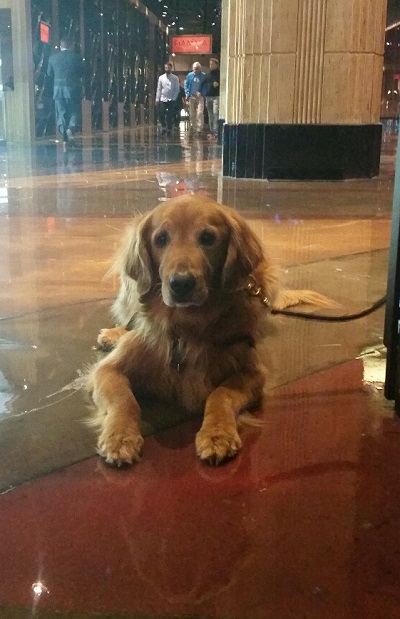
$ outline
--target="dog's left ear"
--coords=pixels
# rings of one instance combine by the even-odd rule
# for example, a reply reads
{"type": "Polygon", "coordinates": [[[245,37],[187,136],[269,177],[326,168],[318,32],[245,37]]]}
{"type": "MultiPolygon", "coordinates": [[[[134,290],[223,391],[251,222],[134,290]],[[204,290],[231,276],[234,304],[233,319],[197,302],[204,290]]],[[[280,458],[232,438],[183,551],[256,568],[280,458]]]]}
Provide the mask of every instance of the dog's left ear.
{"type": "Polygon", "coordinates": [[[252,273],[264,258],[264,253],[260,242],[245,220],[234,212],[226,213],[227,224],[230,229],[230,236],[225,263],[222,272],[222,288],[227,291],[236,289],[243,278],[252,273]]]}

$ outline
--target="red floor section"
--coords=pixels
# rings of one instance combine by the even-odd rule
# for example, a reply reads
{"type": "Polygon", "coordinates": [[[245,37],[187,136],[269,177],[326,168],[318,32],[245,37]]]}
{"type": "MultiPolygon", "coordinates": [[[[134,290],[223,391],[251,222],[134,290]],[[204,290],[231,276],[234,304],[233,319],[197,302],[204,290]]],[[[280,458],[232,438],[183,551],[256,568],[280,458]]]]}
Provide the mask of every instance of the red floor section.
{"type": "Polygon", "coordinates": [[[397,619],[400,615],[400,537],[398,531],[400,494],[397,476],[400,460],[400,429],[379,398],[362,388],[362,361],[355,361],[278,389],[267,405],[263,430],[245,430],[243,451],[236,460],[215,470],[197,461],[192,440],[199,424],[191,422],[146,440],[143,461],[129,470],[108,470],[96,457],[25,485],[0,497],[0,605],[41,607],[54,609],[175,616],[187,615],[241,619],[368,619],[397,619]],[[39,582],[47,589],[41,596],[34,596],[32,585],[39,582]]]}

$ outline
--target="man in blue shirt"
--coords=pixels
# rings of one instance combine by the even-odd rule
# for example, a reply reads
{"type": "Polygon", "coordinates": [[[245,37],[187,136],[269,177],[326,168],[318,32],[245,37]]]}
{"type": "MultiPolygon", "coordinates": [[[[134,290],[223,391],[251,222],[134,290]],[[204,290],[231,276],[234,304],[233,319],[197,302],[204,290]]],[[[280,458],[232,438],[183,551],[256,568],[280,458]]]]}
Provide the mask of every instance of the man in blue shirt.
{"type": "Polygon", "coordinates": [[[206,93],[206,88],[204,82],[206,76],[204,72],[201,71],[201,65],[199,62],[195,62],[192,67],[193,69],[187,76],[185,82],[185,93],[189,103],[189,114],[191,127],[195,134],[200,135],[202,134],[204,123],[204,96],[206,93]]]}
{"type": "Polygon", "coordinates": [[[167,62],[164,67],[165,73],[159,77],[158,82],[156,96],[156,103],[158,107],[158,115],[162,128],[162,136],[166,133],[170,136],[176,112],[176,102],[180,88],[178,76],[172,74],[172,63],[167,62]]]}

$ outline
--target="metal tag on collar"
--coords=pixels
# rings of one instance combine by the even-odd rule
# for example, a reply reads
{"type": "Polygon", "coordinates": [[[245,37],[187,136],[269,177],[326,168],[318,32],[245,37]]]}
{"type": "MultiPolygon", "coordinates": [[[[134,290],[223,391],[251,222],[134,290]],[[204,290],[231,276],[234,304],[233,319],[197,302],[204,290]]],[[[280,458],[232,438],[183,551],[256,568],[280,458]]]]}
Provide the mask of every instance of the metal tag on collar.
{"type": "Polygon", "coordinates": [[[171,359],[170,363],[172,367],[178,371],[178,373],[182,371],[185,364],[184,360],[185,356],[185,349],[183,341],[180,337],[175,337],[173,340],[171,350],[171,359]]]}

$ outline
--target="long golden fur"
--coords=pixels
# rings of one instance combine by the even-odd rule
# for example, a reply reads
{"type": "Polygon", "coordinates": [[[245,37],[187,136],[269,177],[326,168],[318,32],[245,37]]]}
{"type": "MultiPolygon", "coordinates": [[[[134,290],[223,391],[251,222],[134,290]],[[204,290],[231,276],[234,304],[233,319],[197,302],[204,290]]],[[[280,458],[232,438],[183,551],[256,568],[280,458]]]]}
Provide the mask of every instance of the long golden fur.
{"type": "Polygon", "coordinates": [[[247,224],[234,210],[197,196],[183,196],[162,204],[147,214],[137,217],[130,228],[115,264],[121,279],[120,291],[113,308],[114,316],[123,327],[102,330],[98,340],[101,345],[113,349],[111,353],[94,366],[88,377],[88,383],[97,411],[93,422],[99,429],[98,451],[108,462],[118,465],[140,459],[143,442],[139,427],[141,411],[134,394],[147,393],[182,405],[189,410],[205,410],[202,426],[196,437],[196,452],[201,459],[216,463],[236,455],[241,445],[237,421],[238,414],[260,401],[264,385],[265,371],[255,345],[261,337],[261,326],[266,310],[258,298],[251,296],[246,290],[250,274],[267,296],[272,306],[278,309],[304,302],[319,305],[330,304],[325,297],[309,291],[282,290],[279,286],[277,272],[265,256],[260,241],[247,224]]]}

